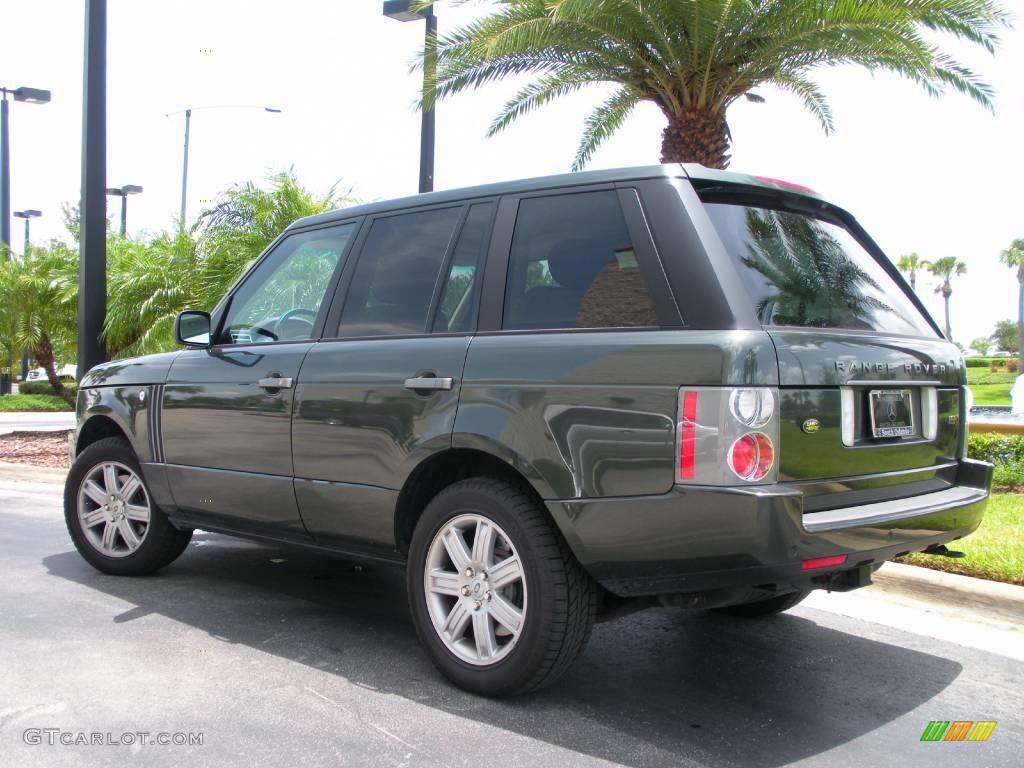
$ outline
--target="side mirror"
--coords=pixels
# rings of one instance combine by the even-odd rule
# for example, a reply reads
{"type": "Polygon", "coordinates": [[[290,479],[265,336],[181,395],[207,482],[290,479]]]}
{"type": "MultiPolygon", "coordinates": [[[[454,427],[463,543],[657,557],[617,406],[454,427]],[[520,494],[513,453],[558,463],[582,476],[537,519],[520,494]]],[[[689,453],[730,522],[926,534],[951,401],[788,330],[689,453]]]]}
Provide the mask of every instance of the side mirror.
{"type": "Polygon", "coordinates": [[[211,317],[209,313],[202,311],[188,310],[178,314],[175,321],[175,337],[178,342],[188,347],[207,348],[211,345],[211,317]]]}

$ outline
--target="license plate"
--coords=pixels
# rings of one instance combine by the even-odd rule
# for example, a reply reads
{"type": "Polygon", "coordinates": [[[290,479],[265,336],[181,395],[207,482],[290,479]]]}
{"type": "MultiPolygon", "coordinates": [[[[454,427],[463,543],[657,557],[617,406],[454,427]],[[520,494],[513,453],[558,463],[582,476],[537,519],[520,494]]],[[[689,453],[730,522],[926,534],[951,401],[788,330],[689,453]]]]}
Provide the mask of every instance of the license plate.
{"type": "Polygon", "coordinates": [[[869,391],[871,424],[873,436],[877,438],[887,438],[913,436],[915,434],[913,412],[912,391],[908,389],[901,390],[873,390],[869,391]]]}

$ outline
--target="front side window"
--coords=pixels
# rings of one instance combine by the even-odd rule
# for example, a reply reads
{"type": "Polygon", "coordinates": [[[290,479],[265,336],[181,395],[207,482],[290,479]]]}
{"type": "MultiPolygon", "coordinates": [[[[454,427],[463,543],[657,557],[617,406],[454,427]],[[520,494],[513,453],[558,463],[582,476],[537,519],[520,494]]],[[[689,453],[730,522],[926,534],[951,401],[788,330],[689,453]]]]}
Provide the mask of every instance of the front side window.
{"type": "Polygon", "coordinates": [[[312,338],[318,313],[328,286],[355,228],[353,223],[287,236],[256,268],[233,296],[218,342],[222,344],[257,343],[304,340],[312,338]]]}
{"type": "Polygon", "coordinates": [[[654,306],[646,280],[639,266],[616,193],[603,191],[525,199],[520,203],[510,257],[502,328],[508,329],[608,328],[658,326],[654,306]]]}
{"type": "Polygon", "coordinates": [[[453,207],[444,209],[389,216],[375,220],[361,253],[343,311],[338,336],[345,337],[416,334],[425,332],[428,313],[438,276],[462,209],[453,207]]]}
{"type": "Polygon", "coordinates": [[[901,334],[934,336],[935,332],[901,288],[857,239],[845,228],[837,223],[798,212],[724,203],[709,203],[705,207],[726,249],[737,265],[762,325],[829,328],[876,331],[901,334]]]}

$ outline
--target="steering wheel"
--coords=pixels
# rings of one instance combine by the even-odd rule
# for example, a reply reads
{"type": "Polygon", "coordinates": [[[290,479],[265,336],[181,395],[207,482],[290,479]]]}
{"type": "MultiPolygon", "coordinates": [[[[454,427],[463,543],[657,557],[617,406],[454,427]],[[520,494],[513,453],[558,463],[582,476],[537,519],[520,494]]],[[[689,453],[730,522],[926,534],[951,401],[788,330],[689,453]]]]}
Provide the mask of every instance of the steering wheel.
{"type": "Polygon", "coordinates": [[[280,316],[275,324],[275,330],[280,338],[289,338],[282,334],[282,330],[285,324],[290,320],[297,319],[309,326],[311,336],[315,323],[315,319],[317,315],[316,311],[303,308],[296,308],[287,311],[280,316]]]}

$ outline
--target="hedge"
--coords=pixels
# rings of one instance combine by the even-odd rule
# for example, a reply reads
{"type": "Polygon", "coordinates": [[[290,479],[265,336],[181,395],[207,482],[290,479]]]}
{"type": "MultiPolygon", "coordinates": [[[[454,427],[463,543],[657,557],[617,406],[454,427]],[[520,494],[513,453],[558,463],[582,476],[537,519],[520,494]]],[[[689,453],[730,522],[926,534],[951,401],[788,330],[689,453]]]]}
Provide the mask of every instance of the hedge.
{"type": "Polygon", "coordinates": [[[1024,487],[1024,435],[1010,435],[990,433],[977,433],[971,432],[968,437],[968,454],[970,458],[991,462],[995,465],[994,480],[995,487],[1014,488],[1024,487]]]}
{"type": "MultiPolygon", "coordinates": [[[[40,380],[23,382],[19,384],[19,393],[27,395],[55,395],[54,389],[48,381],[41,381],[40,380]]],[[[63,386],[73,394],[77,392],[77,385],[73,383],[67,383],[63,386]]]]}

